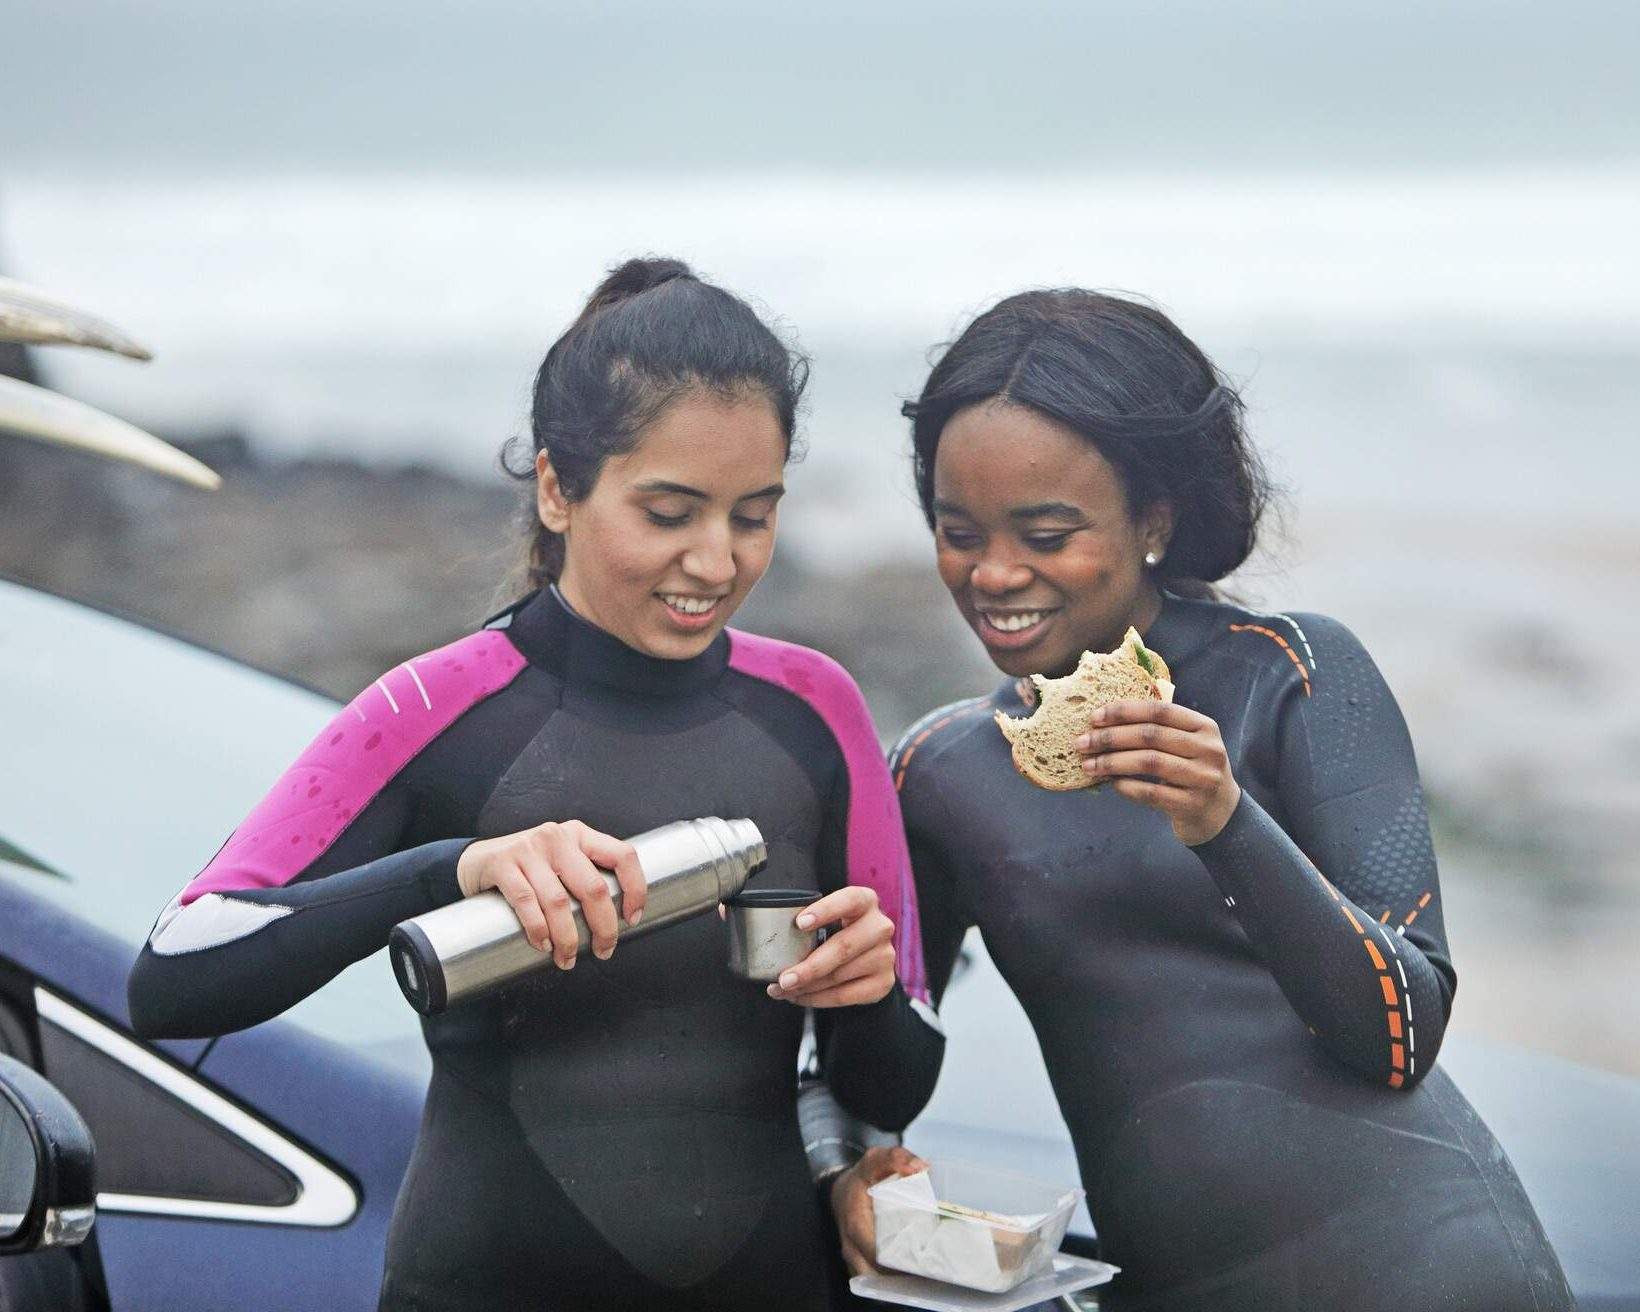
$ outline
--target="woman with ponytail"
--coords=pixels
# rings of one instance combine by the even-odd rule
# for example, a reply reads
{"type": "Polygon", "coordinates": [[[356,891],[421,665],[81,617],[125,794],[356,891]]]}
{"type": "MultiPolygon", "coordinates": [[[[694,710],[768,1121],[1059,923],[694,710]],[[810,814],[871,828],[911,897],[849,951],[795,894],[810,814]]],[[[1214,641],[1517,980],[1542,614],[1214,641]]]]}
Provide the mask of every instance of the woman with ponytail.
{"type": "Polygon", "coordinates": [[[904,1126],[931,1093],[944,1040],[919,1011],[923,987],[914,896],[897,805],[866,708],[849,675],[819,653],[724,628],[769,563],[806,368],[741,300],[670,260],[633,260],[614,270],[546,356],[535,381],[531,445],[512,469],[530,482],[529,592],[478,632],[387,672],[343,710],[161,916],[130,978],[132,1021],[148,1038],[215,1035],[272,1017],[384,943],[396,922],[494,887],[504,893],[533,944],[557,965],[425,1021],[434,1068],[420,1139],[394,1214],[381,1305],[388,1309],[829,1309],[830,1258],[794,1105],[805,1008],[815,1008],[817,1044],[833,1097],[875,1124],[904,1126]],[[766,991],[727,973],[724,925],[709,915],[618,945],[619,917],[598,867],[618,875],[628,925],[643,915],[644,881],[626,837],[677,819],[749,816],[767,840],[769,865],[753,884],[813,891],[798,923],[831,926],[830,937],[766,991]],[[571,898],[585,913],[594,960],[579,962],[571,898]]]}
{"type": "MultiPolygon", "coordinates": [[[[908,731],[891,762],[908,826],[934,995],[943,994],[965,929],[978,924],[993,959],[1030,1017],[1076,1151],[1102,1255],[1122,1268],[1100,1308],[1178,1312],[1403,1312],[1424,1308],[1549,1312],[1572,1304],[1556,1258],[1506,1156],[1436,1061],[1456,984],[1413,747],[1393,695],[1361,644],[1340,622],[1318,615],[1259,613],[1218,597],[1213,586],[1251,553],[1270,488],[1242,427],[1240,399],[1196,345],[1151,305],[1071,288],[1013,295],[977,318],[935,365],[920,398],[911,404],[914,474],[943,583],[1006,681],[991,695],[940,709],[908,731]],[[1092,712],[1074,745],[1087,787],[1048,792],[1020,773],[996,716],[1029,717],[1038,691],[1029,676],[1066,676],[1085,651],[1114,651],[1131,627],[1170,668],[1173,698],[1123,701],[1092,712]]],[[[872,1252],[866,1182],[906,1162],[878,1148],[833,1187],[853,1263],[872,1252]]]]}

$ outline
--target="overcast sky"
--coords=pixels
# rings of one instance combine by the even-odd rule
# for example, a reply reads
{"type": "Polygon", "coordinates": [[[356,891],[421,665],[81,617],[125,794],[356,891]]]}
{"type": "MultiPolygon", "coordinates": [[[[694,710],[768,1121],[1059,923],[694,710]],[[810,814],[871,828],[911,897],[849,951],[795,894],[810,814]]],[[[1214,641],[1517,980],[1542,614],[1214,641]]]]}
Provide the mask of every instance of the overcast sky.
{"type": "Polygon", "coordinates": [[[277,0],[10,0],[0,17],[0,173],[103,173],[464,170],[515,175],[663,169],[1031,170],[1447,167],[1453,165],[1600,163],[1640,159],[1640,6],[1628,0],[1580,4],[1473,3],[1108,3],[1085,0],[1029,4],[933,0],[736,0],[630,3],[277,0]]]}

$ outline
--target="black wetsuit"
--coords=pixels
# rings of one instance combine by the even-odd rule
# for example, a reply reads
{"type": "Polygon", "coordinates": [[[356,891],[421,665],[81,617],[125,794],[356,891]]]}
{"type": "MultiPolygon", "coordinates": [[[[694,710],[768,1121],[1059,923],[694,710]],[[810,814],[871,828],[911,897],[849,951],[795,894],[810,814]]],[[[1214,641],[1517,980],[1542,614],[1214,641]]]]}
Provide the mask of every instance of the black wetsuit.
{"type": "MultiPolygon", "coordinates": [[[[495,626],[392,670],[345,707],[160,919],[130,978],[133,1023],[149,1037],[216,1034],[272,1017],[384,942],[397,921],[458,899],[455,862],[468,842],[570,817],[620,836],[691,816],[751,817],[766,839],[770,864],[750,885],[831,890],[850,882],[872,884],[897,922],[901,983],[879,1004],[816,1012],[820,1046],[833,1093],[869,1120],[903,1125],[931,1093],[943,1041],[907,997],[923,991],[913,892],[894,795],[864,703],[846,673],[816,652],[730,631],[691,661],[650,659],[584,621],[553,592],[537,593],[495,626]]],[[[571,972],[551,968],[425,1022],[434,1068],[420,1137],[390,1232],[383,1306],[398,1309],[826,1309],[830,1234],[809,1178],[794,1103],[803,1011],[726,972],[726,928],[709,914],[621,944],[607,963],[585,953],[571,972]]]]}
{"type": "Polygon", "coordinates": [[[964,931],[972,923],[1032,1022],[1075,1147],[1103,1255],[1124,1269],[1100,1302],[1105,1308],[1267,1312],[1439,1309],[1546,1312],[1572,1305],[1559,1265],[1502,1149],[1435,1061],[1454,991],[1431,841],[1410,740],[1396,702],[1367,654],[1344,627],[1322,616],[1272,616],[1171,596],[1144,640],[1171,665],[1179,701],[1218,722],[1243,799],[1223,832],[1199,848],[1181,845],[1164,816],[1110,791],[1057,793],[1036,788],[1017,773],[992,713],[1028,714],[1018,684],[929,715],[905,735],[892,761],[910,834],[931,983],[942,994],[964,931]]]}

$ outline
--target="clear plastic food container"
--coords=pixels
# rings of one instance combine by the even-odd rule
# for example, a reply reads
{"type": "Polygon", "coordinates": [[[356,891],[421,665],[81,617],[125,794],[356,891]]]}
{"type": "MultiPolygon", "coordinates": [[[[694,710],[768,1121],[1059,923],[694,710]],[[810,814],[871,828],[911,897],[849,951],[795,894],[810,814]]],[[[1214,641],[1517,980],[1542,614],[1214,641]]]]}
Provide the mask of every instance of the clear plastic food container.
{"type": "Polygon", "coordinates": [[[876,1226],[876,1258],[878,1265],[985,1292],[1001,1293],[1049,1270],[1083,1190],[1069,1189],[1011,1172],[959,1162],[934,1161],[927,1172],[907,1177],[891,1177],[871,1188],[876,1226]]]}

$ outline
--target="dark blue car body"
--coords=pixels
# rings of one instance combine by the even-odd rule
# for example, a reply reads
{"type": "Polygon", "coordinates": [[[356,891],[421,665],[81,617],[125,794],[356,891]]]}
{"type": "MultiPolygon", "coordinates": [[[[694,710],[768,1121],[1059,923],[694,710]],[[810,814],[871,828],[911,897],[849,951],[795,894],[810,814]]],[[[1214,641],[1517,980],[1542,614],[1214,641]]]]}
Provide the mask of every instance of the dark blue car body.
{"type": "MultiPolygon", "coordinates": [[[[386,1229],[419,1125],[424,1083],[410,1072],[310,1033],[295,1023],[275,1021],[216,1041],[159,1042],[149,1047],[332,1164],[357,1194],[356,1213],[343,1225],[317,1227],[150,1214],[102,1206],[94,1232],[114,1309],[192,1309],[282,1312],[295,1308],[367,1309],[376,1304],[386,1229]]],[[[134,947],[30,896],[15,881],[0,877],[0,957],[27,971],[41,986],[128,1033],[124,986],[134,947]]]]}
{"type": "MultiPolygon", "coordinates": [[[[131,1093],[130,1115],[91,1119],[101,1168],[117,1135],[124,1172],[141,1174],[147,1112],[182,1113],[170,1132],[200,1133],[195,1146],[208,1151],[241,1134],[217,1121],[249,1115],[266,1146],[284,1145],[322,1178],[326,1193],[321,1217],[298,1195],[293,1206],[250,1209],[254,1219],[226,1219],[245,1207],[208,1198],[101,1194],[93,1236],[114,1309],[345,1310],[375,1307],[391,1210],[417,1134],[428,1066],[415,1018],[399,996],[383,960],[368,962],[320,992],[320,1023],[294,1015],[213,1040],[143,1042],[130,1035],[125,983],[134,955],[160,905],[205,861],[277,773],[334,710],[329,700],[213,654],[74,604],[0,581],[0,1006],[35,1047],[30,1057],[72,1098],[82,1102],[93,1077],[99,1106],[131,1093]],[[62,1022],[102,1049],[96,1074],[53,1070],[51,1038],[62,1022]],[[211,719],[236,726],[226,737],[208,729],[211,719]]],[[[242,1143],[246,1160],[268,1155],[242,1143]]]]}

